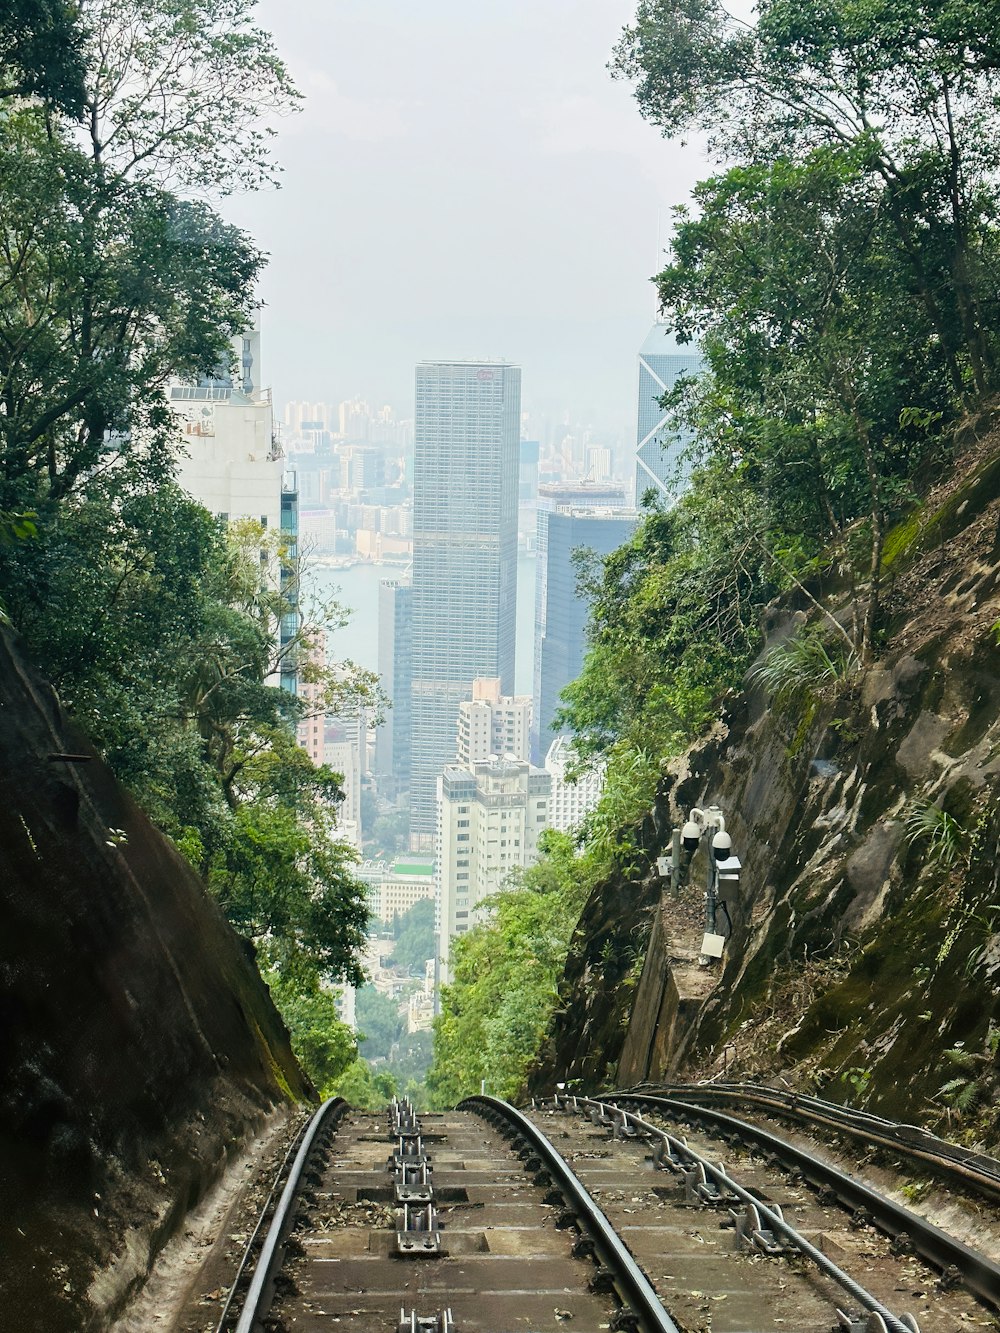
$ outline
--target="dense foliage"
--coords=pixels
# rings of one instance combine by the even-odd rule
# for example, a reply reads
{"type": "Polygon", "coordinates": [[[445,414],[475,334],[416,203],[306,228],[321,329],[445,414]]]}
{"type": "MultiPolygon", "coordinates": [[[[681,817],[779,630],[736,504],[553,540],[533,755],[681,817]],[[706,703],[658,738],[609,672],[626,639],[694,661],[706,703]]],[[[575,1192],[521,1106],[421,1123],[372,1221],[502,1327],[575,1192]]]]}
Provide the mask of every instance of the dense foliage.
{"type": "MultiPolygon", "coordinates": [[[[333,1009],[320,981],[363,980],[357,959],[366,921],[363,888],[350,873],[354,855],[337,837],[338,775],[312,765],[293,739],[304,704],[277,685],[283,654],[320,685],[319,710],[371,698],[371,678],[332,671],[314,660],[318,631],[341,613],[334,605],[303,620],[298,612],[295,555],[286,538],[251,522],[223,527],[172,483],[181,440],[164,392],[171,380],[213,376],[230,361],[232,338],[250,323],[262,257],[248,236],[221,220],[211,197],[274,179],[266,117],[293,107],[297,97],[267,35],[252,25],[252,0],[81,0],[20,0],[0,18],[0,605],[60,692],[63,702],[151,815],[203,875],[236,927],[254,942],[286,1004],[294,991],[310,1024],[333,1009]],[[279,639],[281,620],[298,622],[299,633],[279,639]]],[[[357,1052],[334,1028],[329,1049],[309,1036],[308,1062],[318,1081],[330,1081],[357,1052]]]]}
{"type": "Polygon", "coordinates": [[[557,984],[565,959],[569,941],[589,889],[587,871],[575,854],[571,838],[551,831],[542,836],[542,858],[530,869],[513,873],[510,885],[492,899],[492,915],[453,943],[453,983],[442,990],[442,1014],[435,1021],[434,1061],[427,1078],[427,1088],[435,1105],[447,1106],[479,1090],[483,1079],[489,1092],[505,1098],[515,1095],[544,1032],[557,1000],[557,984]]]}
{"type": "Polygon", "coordinates": [[[396,916],[393,921],[392,930],[393,937],[392,962],[416,975],[423,976],[426,963],[435,957],[437,945],[435,927],[435,906],[432,899],[426,898],[420,900],[405,912],[396,916]]]}
{"type": "MultiPolygon", "coordinates": [[[[679,211],[658,287],[663,320],[681,343],[697,343],[704,367],[664,400],[690,441],[685,494],[669,509],[651,502],[632,539],[597,566],[581,565],[592,606],[589,653],[582,674],[566,691],[560,720],[573,731],[582,760],[607,762],[606,794],[581,831],[582,861],[595,871],[643,872],[635,827],[652,799],[665,760],[682,749],[716,712],[721,694],[738,684],[760,645],[760,611],[775,594],[794,585],[815,613],[815,629],[784,660],[785,671],[838,672],[878,651],[885,532],[949,462],[956,423],[988,401],[998,388],[1000,260],[1000,55],[993,9],[954,1],[863,5],[854,0],[760,0],[751,22],[730,15],[719,0],[639,0],[635,21],[623,34],[611,68],[634,84],[641,113],[669,137],[704,134],[718,167],[679,211]],[[842,624],[822,609],[821,578],[830,567],[854,590],[854,623],[842,624]]],[[[524,885],[495,902],[493,918],[456,945],[455,984],[446,991],[430,1085],[442,1101],[467,1092],[485,1077],[494,1091],[514,1091],[542,1029],[553,952],[527,950],[547,907],[524,885]]],[[[551,874],[551,850],[528,876],[551,874]]]]}

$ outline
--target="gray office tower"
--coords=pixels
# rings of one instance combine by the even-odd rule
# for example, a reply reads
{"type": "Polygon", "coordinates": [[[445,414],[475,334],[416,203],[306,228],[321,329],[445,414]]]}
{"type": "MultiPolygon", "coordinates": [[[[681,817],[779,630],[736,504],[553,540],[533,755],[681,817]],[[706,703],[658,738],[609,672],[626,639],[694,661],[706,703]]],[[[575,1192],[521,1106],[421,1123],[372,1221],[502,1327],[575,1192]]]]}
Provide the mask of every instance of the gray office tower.
{"type": "Polygon", "coordinates": [[[639,351],[636,465],[636,504],[640,504],[645,493],[651,489],[672,500],[683,486],[686,470],[680,457],[691,436],[671,427],[659,400],[683,376],[696,376],[703,368],[703,360],[696,345],[679,345],[669,333],[665,324],[656,322],[639,351]]]}
{"type": "Polygon", "coordinates": [[[458,704],[469,696],[475,676],[499,677],[503,694],[513,693],[516,603],[517,524],[520,408],[520,368],[500,362],[429,361],[417,365],[416,380],[413,509],[411,749],[410,793],[411,835],[418,845],[431,839],[436,829],[436,778],[456,754],[458,704]]]}
{"type": "Polygon", "coordinates": [[[587,648],[588,601],[577,590],[578,573],[572,554],[580,548],[587,548],[599,556],[607,555],[628,540],[637,522],[636,510],[623,508],[623,487],[594,487],[604,495],[591,495],[588,503],[551,504],[553,491],[571,492],[579,483],[541,487],[539,497],[535,632],[534,684],[531,730],[531,763],[542,766],[552,741],[561,731],[552,724],[562,690],[579,675],[587,648]]]}
{"type": "Polygon", "coordinates": [[[378,667],[381,687],[391,703],[376,734],[375,771],[381,794],[393,800],[409,788],[411,732],[410,718],[411,688],[411,654],[412,584],[408,575],[397,579],[380,581],[378,593],[378,667]]]}

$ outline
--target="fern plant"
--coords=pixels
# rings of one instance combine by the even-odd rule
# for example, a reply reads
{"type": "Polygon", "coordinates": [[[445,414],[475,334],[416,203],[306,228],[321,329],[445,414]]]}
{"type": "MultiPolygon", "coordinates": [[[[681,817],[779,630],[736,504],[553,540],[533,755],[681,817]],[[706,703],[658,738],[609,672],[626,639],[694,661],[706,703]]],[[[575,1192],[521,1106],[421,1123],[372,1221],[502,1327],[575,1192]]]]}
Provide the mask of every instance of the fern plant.
{"type": "Polygon", "coordinates": [[[965,829],[955,818],[926,798],[916,798],[908,804],[904,818],[904,828],[903,839],[909,847],[924,841],[927,848],[926,859],[929,864],[948,869],[964,857],[965,829]]]}
{"type": "Polygon", "coordinates": [[[762,661],[750,670],[747,677],[752,683],[760,684],[780,702],[794,697],[808,690],[815,691],[849,676],[858,668],[860,658],[852,648],[842,652],[839,646],[835,648],[822,633],[814,629],[807,629],[771,650],[762,661]]]}

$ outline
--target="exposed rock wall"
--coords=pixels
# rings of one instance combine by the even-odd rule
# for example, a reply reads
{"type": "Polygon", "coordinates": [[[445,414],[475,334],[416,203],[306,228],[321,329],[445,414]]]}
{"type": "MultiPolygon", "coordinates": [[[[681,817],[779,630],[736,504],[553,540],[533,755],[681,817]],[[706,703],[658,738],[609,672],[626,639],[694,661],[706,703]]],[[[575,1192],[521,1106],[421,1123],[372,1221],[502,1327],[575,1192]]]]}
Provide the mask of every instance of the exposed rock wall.
{"type": "Polygon", "coordinates": [[[63,716],[56,696],[29,666],[12,635],[0,634],[0,1280],[6,1310],[19,1329],[80,1330],[98,1327],[144,1270],[150,1255],[245,1137],[282,1103],[311,1094],[290,1052],[287,1034],[250,958],[181,857],[154,829],[63,716]]]}
{"type": "MultiPolygon", "coordinates": [[[[565,979],[563,1009],[546,1053],[558,1077],[609,1077],[619,1083],[720,1071],[747,1076],[782,1075],[798,1085],[905,1116],[944,1110],[937,1090],[964,1065],[966,1077],[988,1087],[997,1074],[990,1025],[1000,1022],[1000,920],[997,788],[1000,781],[1000,649],[994,627],[1000,616],[1000,441],[995,437],[887,541],[883,634],[872,666],[835,685],[805,690],[783,706],[770,707],[759,689],[733,697],[713,731],[672,767],[656,801],[651,855],[667,846],[663,833],[690,805],[720,804],[744,866],[742,894],[721,972],[713,984],[695,962],[700,933],[700,869],[695,862],[691,887],[674,897],[648,869],[642,882],[600,887],[586,908],[565,979]],[[630,940],[649,941],[641,976],[633,986],[604,987],[581,963],[596,938],[611,954],[630,940]],[[933,803],[948,815],[945,855],[935,855],[930,836],[905,839],[905,820],[920,801],[933,803]],[[946,1051],[968,1052],[958,1067],[946,1051]]],[[[776,610],[772,643],[813,614],[804,600],[776,610]]],[[[843,594],[828,603],[846,624],[853,610],[843,594]]]]}

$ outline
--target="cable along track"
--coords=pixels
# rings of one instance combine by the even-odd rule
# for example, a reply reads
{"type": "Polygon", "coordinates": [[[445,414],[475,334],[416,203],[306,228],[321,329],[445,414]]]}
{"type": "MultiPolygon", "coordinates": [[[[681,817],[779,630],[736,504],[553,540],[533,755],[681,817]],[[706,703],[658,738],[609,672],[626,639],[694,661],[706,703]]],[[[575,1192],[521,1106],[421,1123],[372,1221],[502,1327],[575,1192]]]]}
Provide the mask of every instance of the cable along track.
{"type": "Polygon", "coordinates": [[[239,1333],[308,1333],[348,1324],[354,1333],[389,1330],[405,1333],[541,1333],[633,1329],[646,1333],[679,1333],[639,1269],[608,1227],[583,1234],[577,1227],[601,1215],[545,1136],[504,1101],[477,1097],[453,1113],[416,1115],[408,1102],[394,1102],[387,1116],[347,1111],[331,1138],[318,1122],[309,1147],[305,1140],[275,1216],[237,1328],[239,1333]]]}
{"type": "MultiPolygon", "coordinates": [[[[846,1217],[825,1181],[818,1196],[806,1186],[810,1161],[781,1166],[773,1143],[765,1162],[758,1144],[726,1149],[739,1160],[731,1171],[718,1162],[718,1144],[690,1143],[611,1102],[650,1103],[656,1099],[615,1095],[602,1101],[571,1097],[557,1097],[551,1110],[536,1110],[549,1128],[577,1138],[581,1112],[597,1126],[591,1137],[605,1139],[606,1151],[569,1153],[571,1161],[647,1271],[672,1316],[686,1328],[714,1331],[812,1329],[901,1333],[919,1327],[921,1333],[952,1333],[958,1323],[994,1326],[996,1321],[963,1290],[951,1290],[952,1271],[940,1282],[914,1253],[909,1227],[922,1221],[899,1209],[907,1224],[896,1232],[904,1238],[894,1244],[874,1231],[867,1209],[846,1217]],[[665,1186],[651,1183],[654,1167],[660,1179],[672,1182],[665,1186]],[[623,1175],[625,1161],[632,1159],[631,1175],[623,1175]],[[652,1162],[644,1148],[652,1144],[652,1162]]],[[[677,1118],[677,1103],[668,1103],[664,1113],[677,1118]]],[[[992,1262],[976,1255],[977,1264],[990,1270],[992,1262]]]]}
{"type": "Polygon", "coordinates": [[[920,1126],[890,1121],[875,1114],[808,1095],[750,1083],[719,1083],[676,1085],[640,1085],[628,1090],[628,1095],[666,1099],[690,1105],[721,1106],[739,1110],[759,1110],[774,1117],[793,1120],[808,1126],[825,1128],[855,1138],[869,1146],[887,1149],[925,1164],[953,1183],[962,1185],[995,1200],[1000,1200],[1000,1160],[941,1138],[920,1126]]]}

